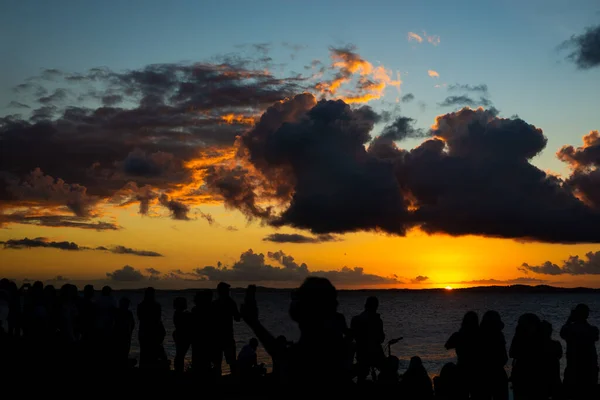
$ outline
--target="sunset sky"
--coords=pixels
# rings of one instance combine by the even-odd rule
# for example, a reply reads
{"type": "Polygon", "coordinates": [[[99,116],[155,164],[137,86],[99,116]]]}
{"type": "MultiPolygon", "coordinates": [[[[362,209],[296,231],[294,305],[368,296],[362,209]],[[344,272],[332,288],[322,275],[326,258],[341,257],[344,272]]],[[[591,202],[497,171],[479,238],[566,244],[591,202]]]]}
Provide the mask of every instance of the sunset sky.
{"type": "Polygon", "coordinates": [[[214,287],[221,279],[240,287],[249,283],[275,287],[293,287],[311,274],[329,277],[337,287],[427,288],[517,284],[600,287],[600,5],[594,0],[562,1],[295,1],[54,1],[0,0],[0,275],[17,280],[109,284],[117,288],[152,286],[163,288],[214,287]]]}

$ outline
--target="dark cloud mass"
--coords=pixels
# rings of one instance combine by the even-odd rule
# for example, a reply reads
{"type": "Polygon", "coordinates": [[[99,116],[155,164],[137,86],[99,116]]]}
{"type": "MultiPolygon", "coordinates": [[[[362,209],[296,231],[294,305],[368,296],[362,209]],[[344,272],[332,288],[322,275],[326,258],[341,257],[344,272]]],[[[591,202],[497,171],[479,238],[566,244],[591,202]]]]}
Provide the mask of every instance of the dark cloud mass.
{"type": "Polygon", "coordinates": [[[45,238],[39,237],[40,238],[28,239],[30,238],[16,239],[11,239],[0,243],[6,249],[40,248],[54,248],[62,250],[67,250],[74,251],[83,250],[76,243],[64,241],[60,242],[49,241],[49,240],[45,238]]]}
{"type": "Polygon", "coordinates": [[[402,96],[401,101],[404,103],[408,103],[414,100],[415,98],[414,94],[410,93],[407,94],[402,96]]]}
{"type": "Polygon", "coordinates": [[[524,263],[519,269],[524,272],[531,272],[539,274],[552,275],[596,275],[600,274],[600,252],[587,252],[584,259],[583,259],[578,256],[571,256],[566,260],[560,266],[549,261],[537,266],[524,263]]]}
{"type": "Polygon", "coordinates": [[[443,101],[437,104],[441,107],[462,106],[467,106],[471,107],[480,106],[488,107],[492,105],[491,101],[484,97],[480,97],[479,100],[475,100],[470,97],[466,95],[462,95],[458,96],[449,96],[443,101]]]}
{"type": "Polygon", "coordinates": [[[487,94],[488,90],[488,86],[485,84],[472,85],[468,84],[463,84],[455,83],[457,84],[452,84],[448,85],[448,91],[463,91],[476,92],[480,92],[484,94],[487,94]]]}
{"type": "Polygon", "coordinates": [[[411,283],[422,283],[429,280],[429,277],[420,275],[411,280],[411,283]]]}
{"type": "Polygon", "coordinates": [[[474,285],[528,285],[543,284],[547,282],[546,280],[527,277],[520,277],[512,279],[505,280],[493,279],[482,279],[466,281],[455,282],[459,284],[474,285]]]}
{"type": "Polygon", "coordinates": [[[290,234],[274,233],[267,236],[263,238],[263,241],[278,243],[295,243],[299,244],[308,243],[319,243],[335,241],[341,240],[339,238],[333,235],[328,234],[324,234],[315,236],[308,236],[300,234],[290,234]]]}
{"type": "Polygon", "coordinates": [[[320,234],[375,230],[403,236],[409,228],[418,227],[430,234],[475,235],[564,243],[600,241],[600,233],[595,227],[600,221],[600,215],[596,206],[582,202],[570,185],[532,165],[530,161],[545,148],[547,140],[540,129],[517,118],[499,118],[495,109],[465,109],[437,117],[434,126],[422,135],[429,138],[412,150],[402,150],[394,139],[411,136],[411,118],[400,117],[383,130],[383,134],[372,141],[371,133],[378,118],[368,106],[352,108],[341,101],[317,101],[312,95],[302,94],[269,108],[254,127],[242,135],[238,152],[239,159],[250,163],[251,167],[214,167],[207,180],[208,187],[222,197],[227,205],[274,226],[291,226],[320,234]]]}
{"type": "Polygon", "coordinates": [[[394,284],[402,282],[393,277],[388,278],[377,275],[365,273],[363,269],[358,267],[352,268],[345,267],[339,270],[325,271],[310,271],[305,263],[298,264],[293,257],[281,251],[269,252],[266,257],[263,253],[255,253],[251,249],[241,254],[240,259],[230,267],[218,266],[208,266],[194,270],[194,275],[200,279],[211,281],[247,282],[286,282],[295,283],[302,282],[307,276],[319,276],[329,278],[334,284],[349,285],[347,286],[360,285],[394,284]],[[272,265],[267,262],[267,258],[273,261],[280,265],[272,265]]]}
{"type": "Polygon", "coordinates": [[[115,254],[123,254],[140,256],[149,257],[162,257],[163,255],[159,253],[153,251],[143,250],[138,250],[119,245],[108,248],[102,247],[95,248],[98,250],[108,251],[115,254]]]}
{"type": "Polygon", "coordinates": [[[115,270],[116,271],[106,273],[106,275],[110,280],[118,282],[139,282],[145,279],[145,277],[140,270],[136,269],[126,264],[123,268],[115,270]]]}
{"type": "Polygon", "coordinates": [[[583,34],[575,35],[569,40],[563,43],[561,47],[573,50],[567,57],[568,59],[576,64],[579,69],[588,69],[600,66],[600,25],[587,28],[583,34]]]}

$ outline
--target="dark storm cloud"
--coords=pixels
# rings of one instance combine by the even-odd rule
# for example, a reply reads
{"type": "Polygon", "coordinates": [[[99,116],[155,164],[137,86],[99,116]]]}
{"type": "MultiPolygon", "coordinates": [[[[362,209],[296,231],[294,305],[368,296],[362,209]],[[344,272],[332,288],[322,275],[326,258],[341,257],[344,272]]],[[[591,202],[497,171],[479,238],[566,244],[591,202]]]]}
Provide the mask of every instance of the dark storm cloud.
{"type": "Polygon", "coordinates": [[[411,283],[422,283],[430,279],[428,278],[430,277],[420,275],[411,280],[411,283]]]}
{"type": "Polygon", "coordinates": [[[414,100],[415,98],[415,96],[411,93],[405,94],[407,95],[402,96],[401,101],[404,103],[408,103],[414,100]]]}
{"type": "Polygon", "coordinates": [[[302,282],[307,276],[319,276],[329,278],[334,284],[357,285],[369,285],[402,283],[393,277],[389,278],[377,275],[365,273],[363,269],[358,267],[352,268],[345,267],[339,270],[327,271],[310,271],[305,263],[298,264],[293,257],[281,251],[269,252],[266,257],[263,253],[255,253],[251,249],[241,254],[240,259],[230,267],[219,266],[215,267],[209,266],[195,269],[194,273],[198,278],[210,281],[249,282],[302,282]],[[280,265],[272,265],[266,262],[267,257],[280,265]]]}
{"type": "Polygon", "coordinates": [[[470,97],[466,95],[462,95],[458,96],[448,96],[445,100],[437,104],[442,107],[459,106],[465,106],[474,107],[480,105],[486,107],[490,106],[492,104],[490,100],[484,97],[480,97],[479,100],[475,100],[470,97]]]}
{"type": "Polygon", "coordinates": [[[583,137],[584,146],[576,148],[570,145],[562,147],[557,153],[557,157],[571,167],[572,171],[566,182],[585,202],[596,209],[600,208],[600,133],[597,131],[592,131],[583,137]]]}
{"type": "Polygon", "coordinates": [[[6,249],[13,249],[36,248],[53,248],[63,250],[78,251],[83,249],[76,244],[76,243],[64,241],[60,242],[49,241],[49,240],[45,238],[39,237],[40,238],[28,239],[30,238],[16,239],[11,239],[0,243],[6,249]]]}
{"type": "Polygon", "coordinates": [[[115,270],[116,271],[106,273],[106,275],[110,280],[120,282],[140,282],[146,278],[141,271],[132,267],[126,264],[123,268],[115,270]]]}
{"type": "Polygon", "coordinates": [[[208,187],[223,198],[227,206],[239,209],[248,216],[274,226],[290,226],[321,234],[371,230],[401,235],[415,226],[430,234],[475,235],[557,243],[600,242],[600,235],[596,227],[600,221],[599,209],[581,201],[564,181],[537,168],[529,162],[545,148],[547,140],[542,131],[520,119],[499,118],[497,109],[465,109],[437,117],[435,125],[423,136],[431,136],[412,150],[400,149],[393,139],[406,137],[412,127],[410,118],[400,117],[374,141],[370,136],[376,121],[380,120],[368,107],[352,108],[341,101],[317,101],[312,95],[303,94],[269,108],[253,128],[241,136],[239,156],[254,167],[214,167],[207,180],[208,187]]]}
{"type": "Polygon", "coordinates": [[[578,256],[571,256],[566,260],[560,266],[549,261],[547,261],[540,265],[530,265],[525,263],[518,269],[524,272],[533,272],[538,274],[555,275],[560,275],[564,274],[569,275],[596,275],[600,274],[600,252],[589,252],[585,254],[585,258],[581,258],[578,256]]]}
{"type": "Polygon", "coordinates": [[[567,59],[575,63],[579,69],[588,69],[600,66],[600,25],[587,28],[583,34],[571,36],[571,39],[565,42],[561,46],[562,48],[571,49],[572,51],[567,57],[567,59]]]}
{"type": "Polygon", "coordinates": [[[289,234],[276,233],[265,236],[262,241],[267,241],[277,243],[294,243],[298,244],[309,243],[319,243],[335,241],[339,241],[340,239],[334,235],[326,234],[314,236],[308,236],[300,234],[289,234]]]}
{"type": "MultiPolygon", "coordinates": [[[[187,199],[173,198],[172,191],[193,182],[193,172],[185,163],[217,148],[231,146],[237,136],[252,123],[252,117],[268,106],[302,89],[305,77],[276,78],[268,69],[268,65],[237,57],[229,57],[218,63],[176,64],[155,64],[140,69],[118,72],[105,68],[94,68],[84,73],[70,74],[59,71],[46,71],[40,76],[15,88],[21,105],[29,106],[35,99],[44,105],[32,111],[28,118],[0,117],[0,200],[16,202],[24,199],[5,198],[2,187],[11,182],[23,182],[30,173],[37,170],[60,181],[83,188],[89,198],[101,200],[110,199],[131,181],[140,189],[150,184],[155,190],[153,199],[142,198],[140,209],[144,209],[155,199],[170,211],[172,218],[186,219],[189,206],[186,202],[194,200],[193,195],[187,199]],[[44,87],[48,80],[52,81],[50,95],[44,87]],[[80,99],[77,104],[72,104],[71,98],[80,99]],[[90,108],[81,106],[82,98],[90,108]]],[[[31,202],[42,207],[47,201],[39,197],[31,202]]],[[[81,216],[84,208],[73,210],[75,215],[81,216]]],[[[87,211],[92,211],[94,203],[90,203],[87,211]]]]}
{"type": "Polygon", "coordinates": [[[488,90],[488,86],[485,84],[472,85],[468,84],[463,84],[455,83],[457,84],[452,84],[448,85],[448,91],[460,91],[479,92],[483,94],[487,94],[488,90]]]}

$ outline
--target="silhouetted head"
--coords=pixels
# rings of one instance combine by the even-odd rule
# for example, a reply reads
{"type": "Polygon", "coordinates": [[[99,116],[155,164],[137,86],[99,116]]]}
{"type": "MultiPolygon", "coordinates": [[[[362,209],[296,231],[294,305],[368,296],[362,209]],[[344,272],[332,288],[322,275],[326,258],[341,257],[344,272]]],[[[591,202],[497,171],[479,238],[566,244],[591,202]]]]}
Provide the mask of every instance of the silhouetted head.
{"type": "MultiPolygon", "coordinates": [[[[53,301],[56,297],[56,290],[54,286],[52,285],[46,285],[43,290],[43,295],[45,300],[48,301],[53,301]]],[[[66,285],[62,285],[64,286],[61,289],[61,297],[63,294],[63,288],[66,293],[66,288],[65,290],[66,285]]]]}
{"type": "Polygon", "coordinates": [[[229,297],[229,293],[230,285],[224,282],[220,282],[217,286],[217,290],[218,296],[222,298],[227,297],[229,297]]]}
{"type": "Polygon", "coordinates": [[[124,296],[125,297],[121,297],[119,301],[119,308],[122,310],[128,310],[130,306],[130,300],[128,297],[124,296]]]}
{"type": "Polygon", "coordinates": [[[144,296],[144,301],[153,302],[155,301],[155,290],[153,287],[149,287],[145,289],[144,296]]]}
{"type": "Polygon", "coordinates": [[[257,339],[255,338],[251,338],[249,342],[250,347],[251,347],[256,351],[258,347],[259,343],[257,339]]]}
{"type": "Polygon", "coordinates": [[[102,296],[110,296],[112,292],[112,288],[109,286],[104,286],[101,291],[102,296]]]}
{"type": "Polygon", "coordinates": [[[458,369],[457,365],[451,362],[445,364],[442,368],[440,372],[440,377],[446,380],[451,380],[451,381],[455,380],[458,374],[458,369]]]}
{"type": "Polygon", "coordinates": [[[378,308],[379,304],[378,298],[375,296],[370,296],[366,299],[365,306],[365,310],[372,312],[376,312],[378,308]]]}
{"type": "Polygon", "coordinates": [[[551,323],[545,320],[543,320],[540,325],[541,332],[542,336],[546,339],[550,339],[552,335],[553,328],[551,323]]]}
{"type": "Polygon", "coordinates": [[[285,348],[287,345],[287,339],[284,335],[280,335],[276,338],[276,342],[279,348],[285,348]]]}
{"type": "Polygon", "coordinates": [[[205,289],[203,290],[197,291],[194,298],[194,304],[197,306],[205,306],[211,303],[212,299],[212,291],[209,289],[205,289]]]}
{"type": "Polygon", "coordinates": [[[423,368],[423,366],[421,358],[418,356],[413,356],[410,360],[408,369],[411,370],[419,370],[423,368]]]}
{"type": "Polygon", "coordinates": [[[89,300],[90,300],[93,298],[94,294],[94,289],[93,285],[89,284],[88,284],[84,286],[84,299],[89,300]]]}
{"type": "Polygon", "coordinates": [[[183,311],[187,309],[187,301],[185,297],[176,297],[174,300],[173,305],[174,309],[178,311],[183,311]]]}
{"type": "Polygon", "coordinates": [[[480,326],[481,329],[487,332],[496,331],[502,331],[504,327],[504,323],[502,322],[500,314],[496,311],[492,310],[488,310],[482,318],[480,326]]]}
{"type": "Polygon", "coordinates": [[[44,286],[42,282],[40,281],[35,281],[31,287],[32,294],[37,295],[41,295],[43,291],[44,286]]]}
{"type": "Polygon", "coordinates": [[[464,315],[461,326],[461,331],[468,332],[472,332],[477,330],[479,326],[479,321],[477,313],[473,311],[469,311],[464,315]]]}
{"type": "Polygon", "coordinates": [[[299,324],[301,330],[305,327],[309,326],[320,325],[326,320],[334,318],[337,308],[337,292],[335,288],[328,279],[320,277],[308,277],[298,289],[292,293],[292,300],[289,311],[291,318],[299,324]]]}
{"type": "Polygon", "coordinates": [[[385,365],[385,370],[388,372],[397,372],[399,368],[400,364],[400,361],[398,357],[394,356],[390,356],[385,359],[384,367],[385,365]]]}
{"type": "Polygon", "coordinates": [[[541,322],[540,318],[536,315],[532,313],[525,313],[519,317],[518,323],[515,335],[524,335],[531,338],[534,338],[539,335],[541,322]]]}
{"type": "Polygon", "coordinates": [[[574,311],[574,315],[575,321],[579,322],[583,322],[587,320],[589,316],[590,311],[588,306],[585,304],[579,304],[575,307],[574,311]]]}
{"type": "Polygon", "coordinates": [[[7,288],[10,281],[6,278],[2,278],[1,280],[0,278],[0,289],[5,289],[7,288]]]}

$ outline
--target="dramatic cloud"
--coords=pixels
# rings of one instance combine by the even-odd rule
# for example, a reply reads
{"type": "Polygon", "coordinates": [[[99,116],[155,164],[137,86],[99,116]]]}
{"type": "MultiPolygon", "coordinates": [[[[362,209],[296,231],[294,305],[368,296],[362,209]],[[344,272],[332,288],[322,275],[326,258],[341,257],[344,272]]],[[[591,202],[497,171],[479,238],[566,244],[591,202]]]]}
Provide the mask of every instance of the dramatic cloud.
{"type": "Polygon", "coordinates": [[[99,247],[95,250],[108,251],[117,254],[123,254],[140,256],[149,257],[162,257],[163,255],[159,253],[153,251],[143,250],[138,250],[126,247],[121,245],[119,245],[112,247],[108,248],[104,247],[99,247]]]}
{"type": "Polygon", "coordinates": [[[145,271],[146,272],[153,276],[160,275],[161,273],[160,271],[153,268],[146,268],[145,271]]]}
{"type": "Polygon", "coordinates": [[[480,105],[488,108],[492,104],[490,100],[484,97],[480,97],[478,101],[474,100],[466,95],[462,95],[460,96],[449,96],[442,102],[437,104],[442,107],[459,106],[464,107],[462,106],[467,106],[474,107],[480,105]]]}
{"type": "Polygon", "coordinates": [[[403,96],[402,95],[401,101],[404,103],[408,103],[415,99],[415,96],[411,93],[409,93],[403,96]]]}
{"type": "Polygon", "coordinates": [[[382,130],[382,134],[374,139],[370,136],[374,126],[382,118],[366,106],[353,108],[341,101],[317,101],[312,95],[302,94],[269,108],[253,128],[239,137],[238,165],[231,167],[223,165],[210,170],[207,177],[208,189],[224,199],[226,205],[240,210],[250,218],[257,218],[273,226],[290,226],[321,234],[371,230],[402,235],[415,226],[429,234],[474,235],[566,243],[600,241],[600,235],[595,227],[600,221],[598,209],[581,201],[569,186],[558,177],[547,174],[529,162],[544,149],[547,140],[540,129],[520,119],[499,118],[495,109],[465,109],[437,117],[434,125],[426,132],[413,128],[411,118],[399,117],[382,130]],[[398,142],[407,137],[429,138],[411,151],[398,148],[398,142]]]}
{"type": "Polygon", "coordinates": [[[434,70],[428,70],[428,74],[430,77],[434,77],[439,78],[440,76],[438,72],[434,70]]]}
{"type": "Polygon", "coordinates": [[[571,256],[566,260],[564,260],[561,266],[548,261],[538,266],[535,266],[525,263],[518,269],[524,272],[533,272],[538,274],[555,275],[567,274],[568,275],[596,275],[600,274],[600,252],[589,252],[585,254],[585,259],[582,259],[578,256],[571,256]]]}
{"type": "Polygon", "coordinates": [[[287,234],[275,233],[267,236],[263,238],[263,241],[267,241],[277,243],[296,243],[300,244],[305,243],[319,243],[335,241],[339,241],[340,239],[333,235],[328,234],[324,234],[315,236],[307,236],[299,234],[287,234]]]}
{"type": "Polygon", "coordinates": [[[126,264],[123,268],[115,270],[116,271],[106,273],[106,275],[110,280],[118,282],[140,282],[146,278],[141,272],[141,271],[134,268],[126,264]]]}
{"type": "Polygon", "coordinates": [[[413,32],[409,32],[407,36],[409,42],[411,41],[415,41],[419,43],[421,43],[423,42],[423,38],[419,35],[413,32]]]}
{"type": "Polygon", "coordinates": [[[479,92],[483,94],[487,94],[488,92],[488,86],[485,84],[472,85],[468,84],[460,84],[456,83],[458,84],[452,84],[448,86],[448,91],[460,91],[479,92]]]}
{"type": "Polygon", "coordinates": [[[485,279],[473,280],[467,281],[453,282],[454,284],[477,285],[521,285],[542,284],[548,281],[540,279],[525,277],[517,277],[519,278],[505,280],[491,279],[485,279]]]}
{"type": "Polygon", "coordinates": [[[573,171],[566,182],[574,191],[579,198],[592,207],[597,209],[600,208],[600,135],[599,131],[591,131],[589,134],[583,137],[584,146],[576,148],[570,145],[562,147],[557,153],[557,157],[562,161],[567,163],[573,171]]]}
{"type": "Polygon", "coordinates": [[[309,276],[319,276],[328,278],[335,284],[351,286],[358,285],[370,285],[402,283],[394,277],[388,278],[377,275],[365,273],[363,269],[358,267],[352,268],[345,267],[339,270],[327,271],[310,271],[305,263],[298,264],[293,257],[281,251],[267,253],[267,257],[280,265],[267,264],[265,255],[261,253],[254,253],[251,249],[241,254],[240,259],[230,267],[219,266],[215,267],[211,266],[195,269],[194,273],[197,277],[210,281],[249,282],[284,282],[297,283],[302,281],[309,276]]]}
{"type": "Polygon", "coordinates": [[[49,241],[47,238],[39,237],[40,238],[28,239],[30,238],[18,239],[11,239],[0,243],[6,249],[40,248],[54,248],[62,250],[67,250],[74,251],[83,250],[76,243],[64,241],[60,242],[49,241]]]}
{"type": "Polygon", "coordinates": [[[430,279],[426,276],[422,276],[420,275],[411,280],[411,283],[422,283],[430,279]]]}
{"type": "Polygon", "coordinates": [[[0,228],[5,224],[15,223],[40,226],[49,227],[63,227],[84,229],[101,231],[110,230],[118,230],[122,228],[115,223],[103,221],[89,222],[87,218],[67,215],[38,215],[34,212],[29,214],[21,212],[13,212],[15,213],[5,214],[0,213],[0,228]]]}
{"type": "Polygon", "coordinates": [[[561,47],[573,50],[566,58],[568,59],[576,64],[579,69],[588,69],[600,66],[600,25],[597,26],[587,28],[585,32],[579,35],[575,35],[569,40],[563,43],[561,47]]]}

